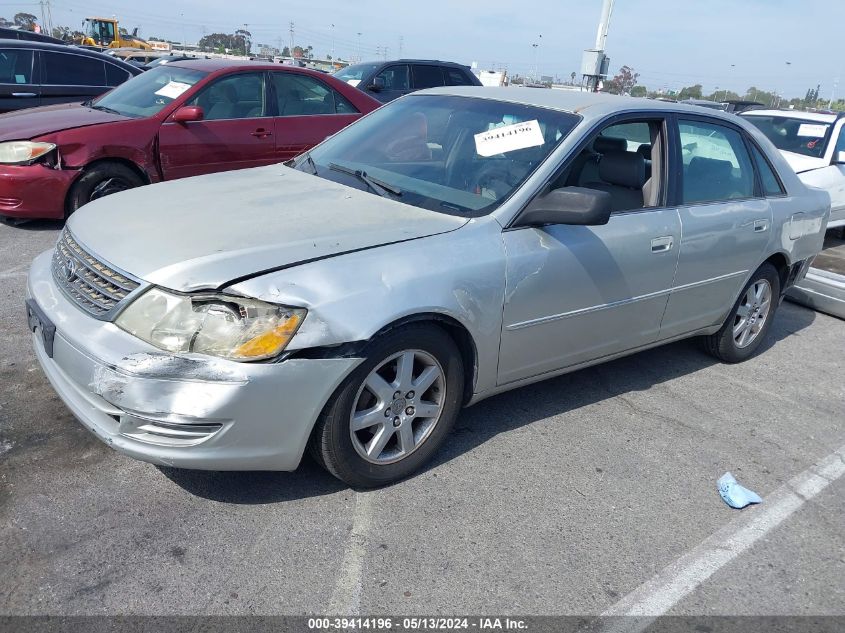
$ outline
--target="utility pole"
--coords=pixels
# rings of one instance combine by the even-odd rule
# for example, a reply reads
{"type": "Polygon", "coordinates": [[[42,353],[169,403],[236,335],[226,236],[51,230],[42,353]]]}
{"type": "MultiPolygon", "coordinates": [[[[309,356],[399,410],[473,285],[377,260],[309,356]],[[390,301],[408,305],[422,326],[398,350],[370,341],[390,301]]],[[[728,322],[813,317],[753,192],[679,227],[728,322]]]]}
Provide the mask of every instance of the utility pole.
{"type": "Polygon", "coordinates": [[[839,81],[838,77],[834,79],[832,86],[831,93],[831,97],[829,102],[828,109],[832,109],[832,105],[834,100],[835,92],[838,86],[839,81]]]}
{"type": "Polygon", "coordinates": [[[334,61],[335,57],[335,24],[331,24],[331,53],[332,61],[334,61]]]}
{"type": "Polygon", "coordinates": [[[400,35],[399,38],[399,49],[398,47],[399,53],[399,58],[402,59],[403,57],[403,49],[404,39],[402,35],[400,35]]]}
{"type": "Polygon", "coordinates": [[[362,52],[361,45],[361,38],[362,34],[363,33],[359,32],[357,34],[358,38],[357,45],[358,43],[357,49],[358,47],[357,54],[357,62],[361,62],[362,61],[361,52],[362,52]]]}
{"type": "Polygon", "coordinates": [[[609,59],[605,54],[605,49],[614,0],[603,0],[602,11],[598,27],[594,49],[585,50],[582,63],[582,76],[587,80],[589,91],[597,91],[602,77],[606,75],[609,64],[609,59]]]}
{"type": "Polygon", "coordinates": [[[290,55],[293,59],[294,55],[294,30],[295,26],[292,20],[289,24],[290,46],[290,55]]]}

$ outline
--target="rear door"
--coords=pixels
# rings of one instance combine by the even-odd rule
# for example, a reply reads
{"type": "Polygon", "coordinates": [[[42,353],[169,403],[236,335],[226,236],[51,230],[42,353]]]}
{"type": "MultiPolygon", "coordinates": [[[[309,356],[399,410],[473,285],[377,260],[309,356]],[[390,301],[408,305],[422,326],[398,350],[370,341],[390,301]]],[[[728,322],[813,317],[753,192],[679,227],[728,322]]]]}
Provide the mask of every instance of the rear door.
{"type": "Polygon", "coordinates": [[[33,50],[21,48],[0,48],[0,113],[25,108],[40,106],[40,90],[37,77],[38,73],[37,56],[33,50]]]}
{"type": "Polygon", "coordinates": [[[275,151],[277,161],[283,161],[289,159],[307,150],[360,117],[358,110],[340,93],[318,79],[302,73],[281,71],[271,73],[273,93],[276,103],[275,134],[275,151]]]}
{"type": "Polygon", "coordinates": [[[429,64],[412,64],[411,68],[412,72],[412,90],[419,90],[436,87],[442,87],[445,83],[443,72],[440,66],[429,64]]]}
{"type": "Polygon", "coordinates": [[[683,233],[676,277],[661,328],[661,339],[693,332],[716,324],[722,320],[732,306],[746,280],[762,262],[764,251],[772,235],[772,210],[758,182],[743,131],[725,121],[684,116],[678,119],[677,130],[682,168],[676,171],[681,181],[679,188],[679,210],[683,233]]]}
{"type": "Polygon", "coordinates": [[[845,163],[839,161],[845,156],[840,153],[845,152],[845,124],[839,122],[833,131],[828,151],[825,156],[827,166],[820,168],[800,173],[800,178],[805,184],[823,189],[828,192],[831,198],[831,209],[828,227],[845,226],[845,163]]]}
{"type": "Polygon", "coordinates": [[[266,72],[248,72],[226,75],[214,80],[186,104],[203,107],[204,120],[180,123],[168,120],[161,126],[159,134],[159,149],[161,168],[166,180],[209,173],[254,167],[271,164],[276,161],[273,112],[268,96],[266,72]]]}
{"type": "Polygon", "coordinates": [[[106,76],[105,62],[100,59],[69,52],[41,51],[41,105],[50,105],[71,102],[83,102],[104,93],[110,89],[106,76]]]}

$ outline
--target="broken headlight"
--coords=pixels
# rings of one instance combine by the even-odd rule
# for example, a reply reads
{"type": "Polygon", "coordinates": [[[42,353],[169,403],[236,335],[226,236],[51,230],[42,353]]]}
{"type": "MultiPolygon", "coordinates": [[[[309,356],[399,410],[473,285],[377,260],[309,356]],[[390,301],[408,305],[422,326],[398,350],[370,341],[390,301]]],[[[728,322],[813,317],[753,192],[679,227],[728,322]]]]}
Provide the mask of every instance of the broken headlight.
{"type": "Polygon", "coordinates": [[[200,295],[180,295],[153,288],[141,295],[122,312],[116,321],[118,327],[163,350],[174,352],[193,352],[212,355],[236,361],[255,361],[273,357],[282,352],[294,335],[307,314],[305,309],[280,306],[253,299],[218,294],[200,295]]]}

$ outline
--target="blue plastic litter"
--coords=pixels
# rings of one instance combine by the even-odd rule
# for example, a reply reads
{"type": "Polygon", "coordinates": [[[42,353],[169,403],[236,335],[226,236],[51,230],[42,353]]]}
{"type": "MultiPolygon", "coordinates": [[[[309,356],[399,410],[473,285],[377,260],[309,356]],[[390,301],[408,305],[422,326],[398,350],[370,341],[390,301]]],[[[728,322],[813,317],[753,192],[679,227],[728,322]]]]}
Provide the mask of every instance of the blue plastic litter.
{"type": "Polygon", "coordinates": [[[737,509],[743,508],[750,504],[762,503],[762,499],[758,494],[740,485],[730,472],[726,472],[717,482],[718,490],[721,497],[730,507],[737,509]]]}

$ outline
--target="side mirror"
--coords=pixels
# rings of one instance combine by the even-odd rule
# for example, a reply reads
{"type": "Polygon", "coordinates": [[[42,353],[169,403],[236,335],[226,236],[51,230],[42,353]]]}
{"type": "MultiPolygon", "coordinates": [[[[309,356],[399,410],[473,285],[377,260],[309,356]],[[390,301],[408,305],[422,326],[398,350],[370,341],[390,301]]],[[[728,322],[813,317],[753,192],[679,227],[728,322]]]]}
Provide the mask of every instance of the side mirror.
{"type": "Polygon", "coordinates": [[[532,200],[517,219],[515,226],[541,226],[551,224],[586,225],[603,225],[608,223],[611,212],[611,197],[609,193],[597,190],[579,187],[565,187],[550,191],[532,200]]]}
{"type": "Polygon", "coordinates": [[[836,151],[833,157],[832,164],[836,164],[840,165],[845,164],[845,151],[836,151]]]}
{"type": "Polygon", "coordinates": [[[171,117],[174,122],[185,123],[195,121],[201,121],[204,117],[204,112],[202,107],[198,106],[183,106],[176,110],[171,117]]]}
{"type": "Polygon", "coordinates": [[[366,87],[366,90],[373,92],[379,92],[385,88],[385,83],[383,77],[375,77],[372,81],[372,83],[366,87]]]}

